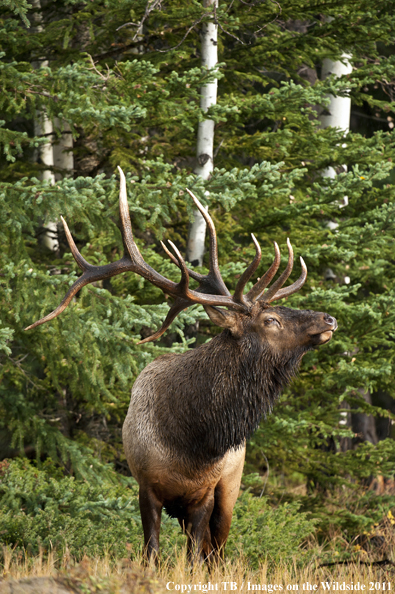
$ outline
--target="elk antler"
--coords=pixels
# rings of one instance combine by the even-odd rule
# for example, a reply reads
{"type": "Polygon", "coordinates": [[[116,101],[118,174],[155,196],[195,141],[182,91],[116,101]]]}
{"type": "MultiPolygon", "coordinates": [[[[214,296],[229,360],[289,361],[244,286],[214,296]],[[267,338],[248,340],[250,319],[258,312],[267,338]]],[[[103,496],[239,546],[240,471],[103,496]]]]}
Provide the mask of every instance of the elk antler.
{"type": "Polygon", "coordinates": [[[61,217],[71,251],[78,265],[84,273],[71,287],[58,307],[52,312],[26,328],[27,331],[56,317],[63,312],[74,296],[83,286],[93,282],[111,277],[124,272],[131,271],[135,272],[174,298],[175,300],[161,329],[152,336],[142,342],[154,340],[163,334],[178,313],[187,307],[196,303],[229,307],[236,310],[245,309],[242,305],[235,302],[224,284],[219,272],[216,245],[215,229],[210,217],[205,213],[211,225],[211,246],[216,254],[212,253],[209,274],[205,276],[189,271],[181,255],[176,248],[177,263],[181,270],[182,276],[180,282],[176,283],[161,275],[145,262],[134,240],[127,201],[126,180],[122,170],[118,167],[120,174],[120,192],[119,196],[122,239],[126,248],[123,258],[113,263],[102,266],[93,266],[84,259],[76,246],[65,220],[61,217]],[[189,275],[202,283],[200,289],[192,291],[189,287],[189,275]],[[219,294],[211,294],[214,287],[218,290],[219,294]]]}
{"type": "MultiPolygon", "coordinates": [[[[302,273],[298,280],[288,287],[281,289],[282,286],[291,274],[293,266],[293,250],[289,238],[287,238],[287,244],[289,256],[286,269],[261,298],[255,298],[262,302],[269,303],[288,296],[299,290],[305,282],[307,277],[307,268],[302,257],[300,257],[302,273]]],[[[264,279],[262,279],[251,289],[250,293],[254,291],[254,288],[264,279]]],[[[268,285],[271,279],[264,286],[268,285]]],[[[272,266],[273,267],[276,261],[276,259],[272,266]]],[[[274,245],[279,249],[278,248],[277,244],[274,245]]],[[[278,265],[277,267],[275,271],[277,271],[278,265]]],[[[274,277],[275,272],[273,274],[274,277]]]]}
{"type": "Polygon", "coordinates": [[[162,246],[169,257],[181,269],[181,278],[178,284],[161,275],[145,262],[134,240],[127,201],[126,180],[122,170],[118,167],[120,175],[120,192],[119,197],[122,239],[125,247],[124,256],[118,261],[102,266],[93,266],[84,259],[78,250],[65,220],[61,217],[72,254],[83,273],[71,287],[57,308],[49,314],[24,329],[28,330],[34,328],[56,317],[63,312],[74,296],[83,286],[96,281],[108,278],[127,271],[135,272],[175,299],[161,328],[151,336],[143,340],[139,344],[155,340],[163,334],[178,314],[184,309],[194,304],[228,307],[237,311],[247,311],[255,301],[268,303],[289,295],[296,291],[304,284],[307,274],[307,270],[301,258],[303,272],[299,280],[287,288],[279,289],[291,273],[293,262],[292,248],[288,239],[289,260],[286,270],[265,294],[261,297],[262,293],[277,272],[280,262],[280,250],[275,242],[276,257],[272,265],[262,278],[253,287],[246,296],[242,295],[244,287],[258,267],[261,257],[261,250],[256,238],[252,235],[256,250],[256,254],[253,261],[239,279],[233,298],[230,294],[221,276],[218,263],[217,239],[214,224],[209,214],[192,192],[188,192],[207,223],[210,240],[210,255],[209,271],[207,275],[203,275],[188,268],[176,246],[170,241],[175,257],[161,241],[162,246]],[[200,284],[195,290],[189,289],[190,276],[200,284]]]}
{"type": "MultiPolygon", "coordinates": [[[[210,241],[209,260],[209,272],[206,276],[187,268],[189,275],[195,280],[199,282],[198,292],[212,294],[216,292],[222,295],[231,296],[221,276],[218,263],[218,253],[216,232],[214,224],[209,214],[196,197],[189,189],[186,189],[205,220],[208,228],[210,241]]],[[[161,244],[163,249],[174,263],[179,267],[179,262],[166,247],[162,241],[161,244]]]]}

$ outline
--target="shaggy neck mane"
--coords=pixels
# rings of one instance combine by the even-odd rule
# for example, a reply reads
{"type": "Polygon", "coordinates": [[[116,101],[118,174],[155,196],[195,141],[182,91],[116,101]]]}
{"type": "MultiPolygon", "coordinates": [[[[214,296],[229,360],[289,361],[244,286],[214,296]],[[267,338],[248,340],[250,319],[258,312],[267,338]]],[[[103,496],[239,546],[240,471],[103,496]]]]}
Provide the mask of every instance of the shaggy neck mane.
{"type": "Polygon", "coordinates": [[[270,413],[274,404],[282,390],[296,372],[304,351],[291,350],[276,357],[259,339],[257,335],[251,333],[239,339],[234,339],[227,329],[208,343],[181,356],[178,360],[180,364],[180,380],[174,390],[173,408],[170,414],[180,419],[183,430],[181,436],[179,430],[175,440],[176,450],[195,464],[209,463],[223,456],[229,449],[238,447],[245,442],[258,425],[263,415],[270,413]]]}

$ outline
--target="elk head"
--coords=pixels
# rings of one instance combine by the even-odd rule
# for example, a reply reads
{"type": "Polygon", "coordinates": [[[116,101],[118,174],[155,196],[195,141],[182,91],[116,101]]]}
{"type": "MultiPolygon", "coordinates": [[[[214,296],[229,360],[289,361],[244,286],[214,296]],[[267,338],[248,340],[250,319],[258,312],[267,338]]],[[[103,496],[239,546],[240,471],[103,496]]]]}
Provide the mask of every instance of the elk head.
{"type": "Polygon", "coordinates": [[[301,278],[287,287],[281,288],[292,272],[294,258],[291,244],[288,239],[288,266],[275,282],[268,288],[280,265],[280,249],[274,241],[275,258],[267,272],[259,279],[248,293],[244,294],[245,286],[258,268],[261,258],[261,249],[253,233],[252,238],[256,251],[255,257],[239,279],[232,297],[220,274],[218,263],[216,231],[211,217],[191,191],[187,190],[207,224],[210,241],[209,272],[205,276],[188,268],[177,247],[170,241],[174,256],[161,241],[162,248],[181,272],[181,280],[176,283],[159,274],[145,262],[134,240],[127,201],[126,180],[122,170],[118,167],[120,174],[120,208],[121,228],[125,251],[124,256],[118,261],[102,266],[91,266],[82,256],[76,246],[65,220],[61,217],[70,249],[83,274],[71,287],[58,307],[46,316],[26,328],[31,329],[56,317],[64,310],[78,291],[87,284],[114,276],[123,272],[132,271],[140,275],[172,297],[174,301],[161,328],[149,337],[142,340],[139,344],[159,339],[181,311],[194,304],[202,304],[213,323],[228,330],[236,339],[252,332],[275,353],[297,348],[303,353],[314,346],[328,342],[337,326],[336,320],[327,314],[318,312],[294,310],[283,307],[273,307],[271,303],[297,292],[303,285],[307,277],[307,267],[300,257],[302,269],[301,278]],[[199,283],[196,289],[189,288],[190,277],[199,283]]]}

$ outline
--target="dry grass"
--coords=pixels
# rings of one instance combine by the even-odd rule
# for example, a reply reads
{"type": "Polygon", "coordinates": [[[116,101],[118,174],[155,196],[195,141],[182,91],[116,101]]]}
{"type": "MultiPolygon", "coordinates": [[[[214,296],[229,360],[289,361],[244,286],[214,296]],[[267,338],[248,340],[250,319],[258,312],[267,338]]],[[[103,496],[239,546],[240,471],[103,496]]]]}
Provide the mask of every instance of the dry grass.
{"type": "Polygon", "coordinates": [[[348,543],[340,531],[331,535],[330,541],[322,546],[313,540],[306,544],[307,558],[316,560],[297,567],[296,559],[284,559],[282,564],[263,562],[257,571],[252,569],[241,553],[237,558],[229,559],[209,573],[206,566],[198,567],[192,572],[187,562],[185,549],[175,550],[171,557],[161,560],[157,568],[145,567],[141,558],[131,552],[133,559],[116,559],[112,556],[84,558],[78,563],[67,551],[61,554],[42,551],[36,556],[8,547],[3,548],[3,560],[0,564],[0,594],[26,594],[67,594],[71,592],[85,594],[156,594],[162,592],[181,594],[192,592],[248,592],[263,591],[269,594],[285,594],[289,592],[322,592],[328,590],[321,583],[330,582],[330,592],[350,592],[355,590],[369,594],[395,593],[395,519],[391,513],[370,531],[363,534],[348,543]],[[354,561],[341,560],[340,550],[354,561]]]}
{"type": "Polygon", "coordinates": [[[363,561],[350,563],[341,563],[321,567],[316,564],[309,564],[302,568],[297,568],[294,560],[285,560],[283,565],[271,566],[264,562],[257,571],[251,570],[242,555],[236,560],[229,560],[210,573],[202,566],[191,572],[186,561],[184,552],[175,554],[175,558],[162,561],[157,569],[143,567],[141,560],[131,561],[126,559],[116,560],[109,557],[101,558],[85,558],[78,564],[66,553],[59,557],[52,553],[45,555],[41,554],[36,557],[15,553],[9,549],[5,549],[3,555],[3,564],[1,571],[3,578],[0,582],[0,594],[13,591],[17,582],[9,580],[31,579],[18,585],[27,587],[17,592],[33,592],[29,589],[35,578],[53,578],[46,589],[44,580],[35,580],[40,586],[39,592],[53,594],[54,583],[61,585],[66,592],[113,594],[175,592],[173,593],[219,591],[219,592],[264,591],[270,593],[294,591],[307,592],[324,592],[322,582],[338,582],[341,593],[344,584],[349,586],[348,591],[355,590],[356,583],[363,587],[359,591],[370,592],[386,592],[395,590],[395,565],[390,563],[380,564],[363,561]],[[315,590],[308,588],[306,583],[317,586],[315,590]],[[7,589],[11,583],[11,589],[7,589]]]}

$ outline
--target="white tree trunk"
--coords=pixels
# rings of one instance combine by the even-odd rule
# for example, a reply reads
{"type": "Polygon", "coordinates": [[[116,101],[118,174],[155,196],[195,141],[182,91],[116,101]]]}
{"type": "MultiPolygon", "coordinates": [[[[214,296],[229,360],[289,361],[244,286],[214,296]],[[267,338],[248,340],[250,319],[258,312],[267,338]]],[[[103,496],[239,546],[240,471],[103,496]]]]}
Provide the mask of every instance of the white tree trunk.
{"type": "MultiPolygon", "coordinates": [[[[330,105],[324,113],[320,115],[320,119],[323,129],[330,126],[340,128],[345,134],[348,132],[350,124],[351,100],[349,97],[335,97],[330,94],[330,105]]],[[[321,78],[323,79],[332,74],[338,77],[348,74],[352,72],[352,67],[349,61],[350,56],[346,54],[342,55],[343,61],[338,61],[334,62],[329,59],[324,59],[322,67],[322,73],[321,78]]],[[[324,175],[333,179],[336,175],[334,168],[329,167],[324,170],[324,175]]],[[[344,207],[348,202],[347,197],[344,197],[344,207]]],[[[343,166],[345,170],[347,166],[343,166]]]]}
{"type": "MultiPolygon", "coordinates": [[[[72,175],[74,164],[73,155],[71,151],[73,146],[72,136],[69,125],[65,122],[62,125],[62,135],[56,144],[53,144],[54,140],[54,128],[53,123],[49,120],[45,111],[37,111],[34,120],[34,132],[35,136],[45,136],[49,141],[40,147],[35,159],[42,161],[40,162],[49,169],[44,169],[41,174],[41,179],[48,182],[53,185],[57,181],[62,178],[62,173],[54,174],[53,169],[54,166],[64,171],[64,175],[72,175]]],[[[53,221],[49,221],[46,225],[47,230],[43,237],[43,241],[44,245],[54,252],[58,250],[59,244],[57,230],[57,223],[53,221]]],[[[32,0],[32,7],[36,11],[33,16],[33,31],[40,32],[43,30],[42,22],[41,5],[40,0],[32,0]]],[[[39,68],[49,66],[48,60],[38,57],[32,64],[34,68],[39,68]]]]}
{"type": "MultiPolygon", "coordinates": [[[[331,95],[330,98],[331,101],[328,110],[328,114],[324,114],[320,116],[320,119],[324,128],[330,126],[340,128],[346,132],[349,130],[351,106],[351,99],[348,97],[335,97],[331,95]]],[[[324,59],[322,67],[322,73],[321,77],[323,80],[333,73],[337,78],[352,73],[352,67],[349,61],[350,55],[344,54],[342,55],[343,60],[334,62],[329,59],[324,59]]]]}
{"type": "MultiPolygon", "coordinates": [[[[214,167],[213,158],[214,132],[214,121],[208,119],[199,123],[197,137],[197,164],[193,172],[206,180],[209,179],[214,167]]],[[[205,221],[199,211],[194,210],[194,221],[190,226],[187,247],[187,260],[194,265],[202,265],[204,250],[204,244],[206,229],[205,221]]],[[[201,33],[201,59],[202,67],[210,70],[216,67],[218,61],[217,42],[217,25],[212,22],[203,25],[201,33]]],[[[207,111],[209,107],[216,104],[217,98],[217,79],[213,82],[201,87],[201,93],[200,106],[202,110],[207,111]]],[[[218,6],[218,0],[204,0],[205,7],[212,6],[218,6]]]]}
{"type": "MultiPolygon", "coordinates": [[[[51,168],[54,166],[54,159],[52,143],[53,133],[53,124],[47,117],[46,112],[37,112],[34,121],[34,132],[36,137],[44,136],[48,138],[48,142],[40,146],[38,155],[37,156],[43,165],[48,167],[48,169],[44,169],[41,174],[41,179],[48,182],[53,185],[55,182],[55,176],[51,168]]],[[[57,251],[59,245],[57,231],[57,224],[51,221],[46,224],[46,231],[43,236],[43,244],[52,251],[57,251]]]]}
{"type": "MultiPolygon", "coordinates": [[[[345,135],[348,132],[350,124],[351,100],[349,97],[336,97],[329,95],[330,103],[327,109],[319,117],[323,129],[330,126],[340,128],[345,135]]],[[[322,67],[322,72],[321,77],[323,80],[328,76],[332,74],[338,77],[352,73],[352,67],[349,61],[350,56],[347,54],[342,54],[343,61],[333,61],[329,59],[324,59],[322,67]]],[[[332,167],[328,167],[323,171],[323,175],[332,179],[336,177],[336,170],[332,167]]],[[[327,268],[324,274],[325,280],[335,279],[336,277],[331,268],[327,268]]],[[[328,221],[327,226],[332,230],[336,229],[338,224],[333,221],[328,221]]],[[[342,202],[338,204],[340,208],[348,205],[348,197],[344,196],[342,202]]],[[[346,276],[344,279],[347,285],[351,280],[346,276]]],[[[342,166],[345,172],[347,169],[346,165],[342,166]]]]}
{"type": "Polygon", "coordinates": [[[74,161],[72,149],[73,149],[73,140],[70,127],[67,122],[60,122],[57,118],[55,124],[60,127],[61,125],[62,134],[60,138],[52,145],[54,166],[62,171],[55,173],[55,182],[65,177],[71,177],[74,169],[74,161]]]}

